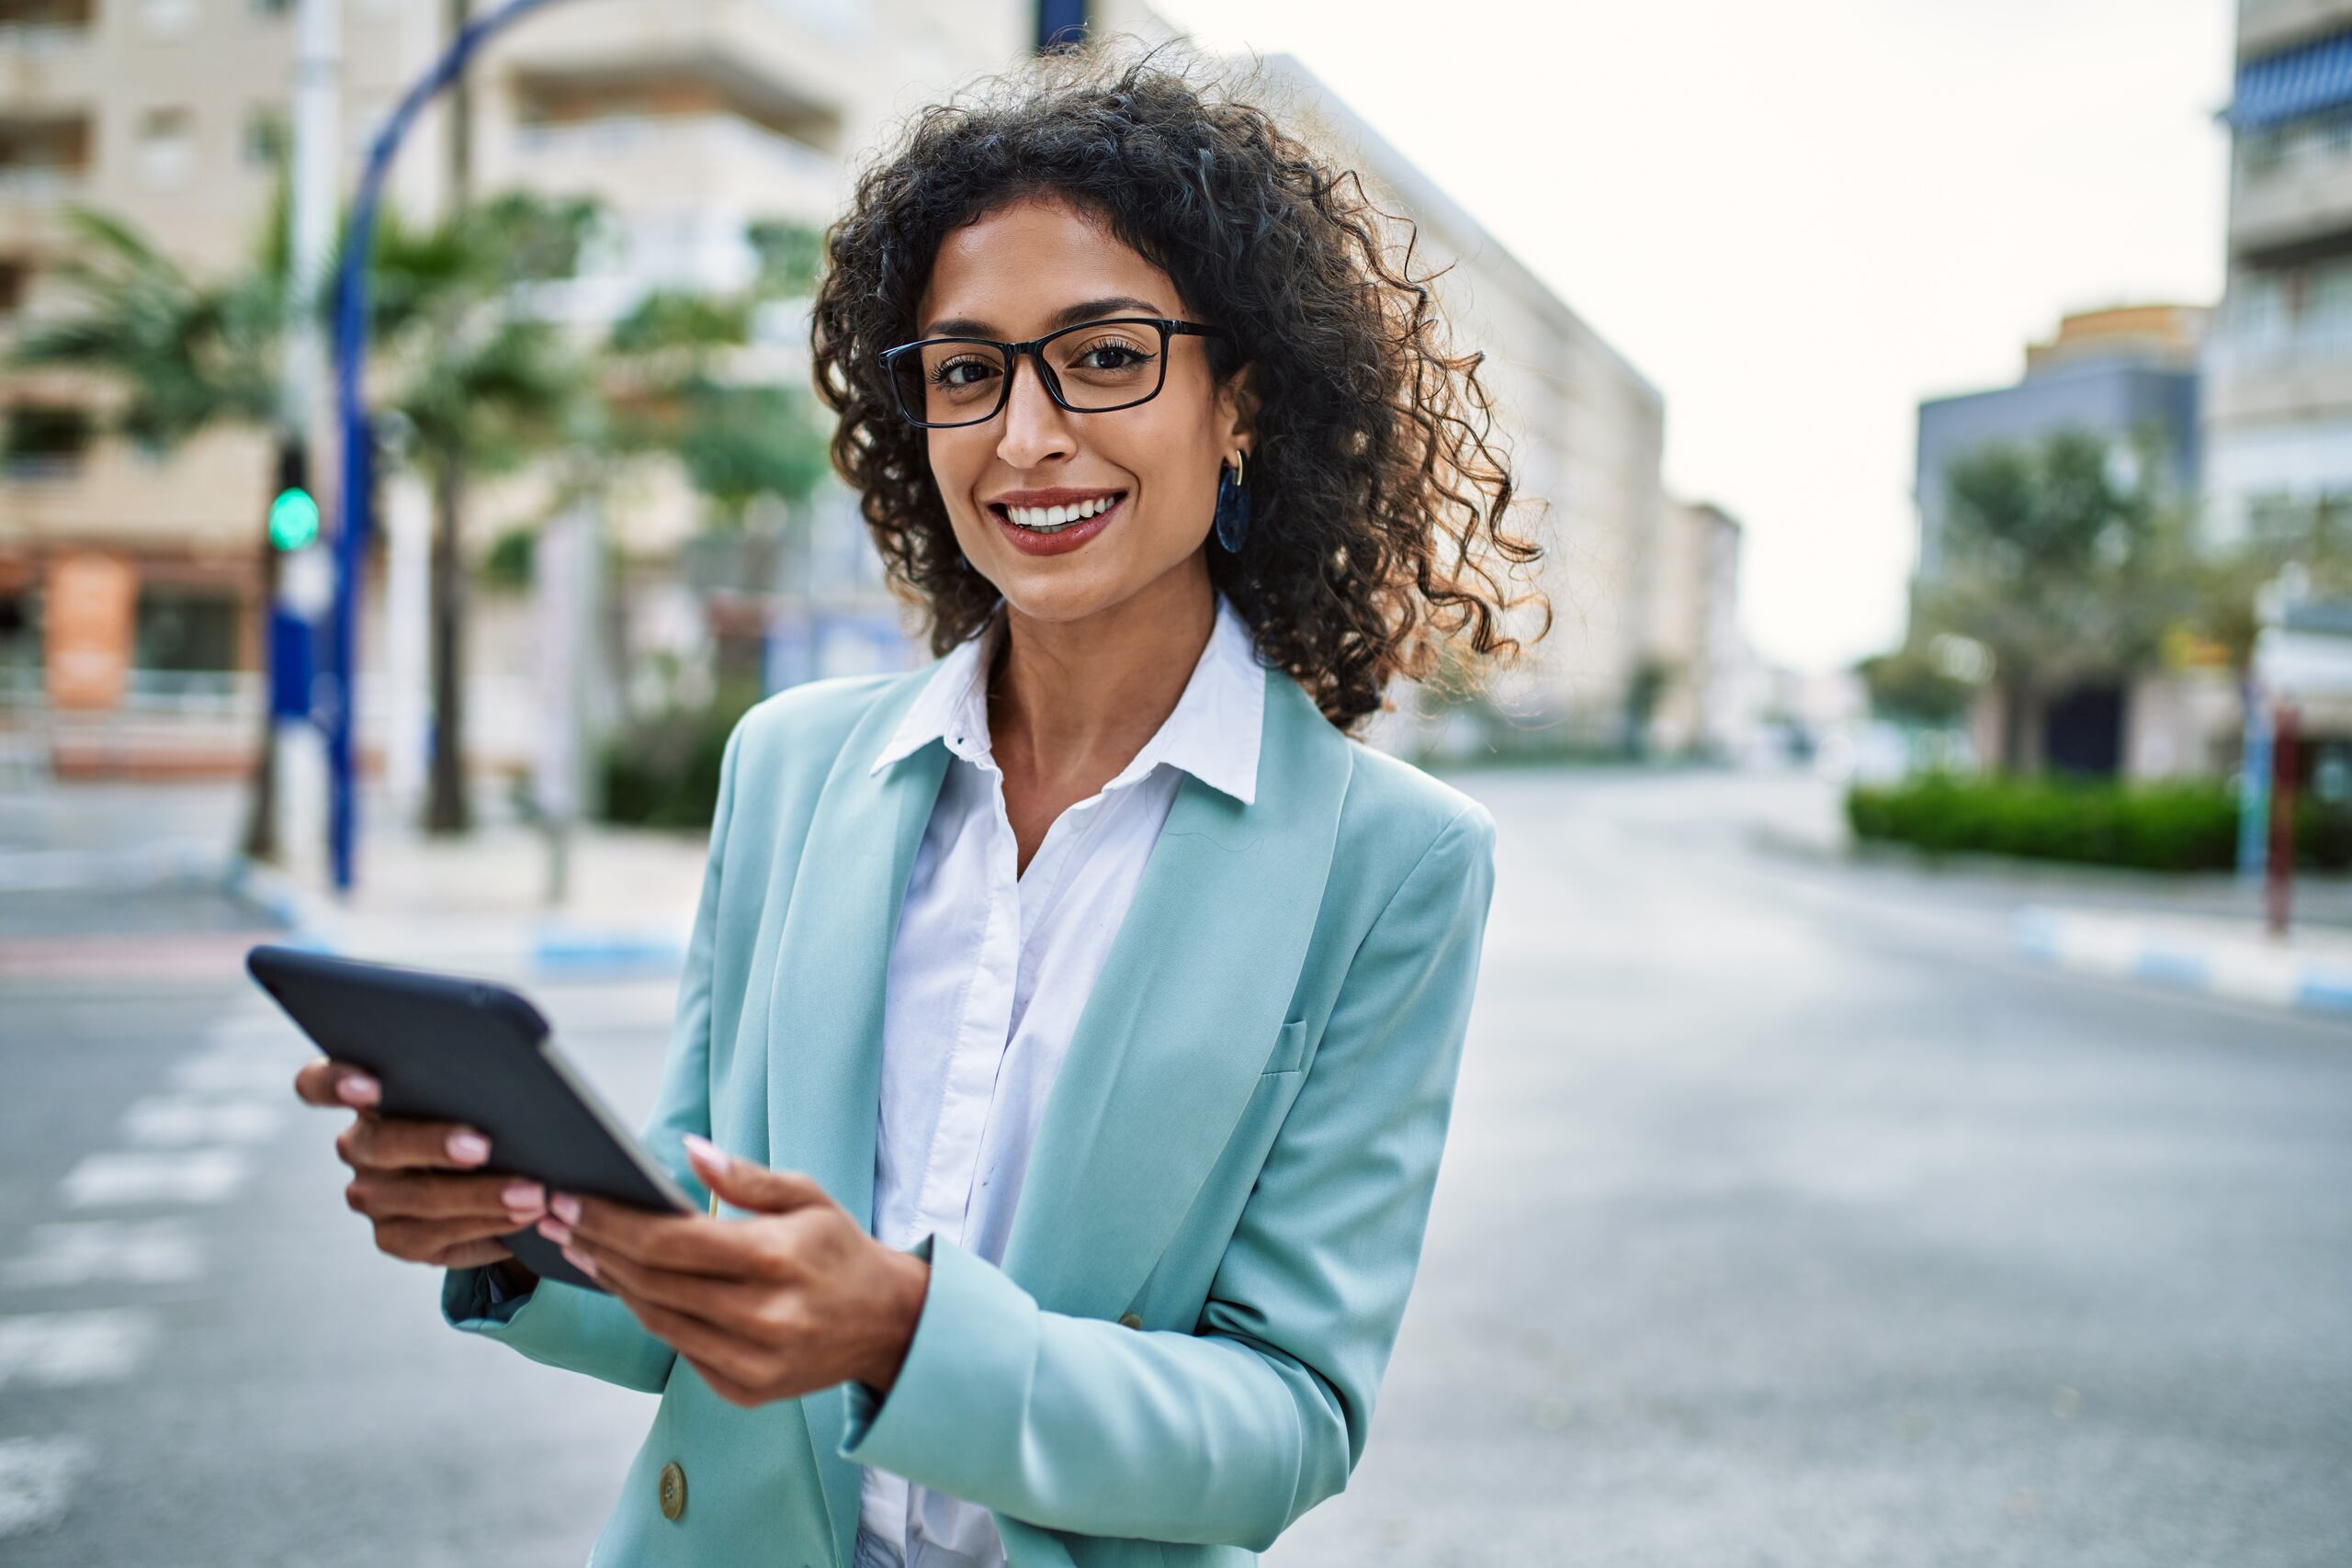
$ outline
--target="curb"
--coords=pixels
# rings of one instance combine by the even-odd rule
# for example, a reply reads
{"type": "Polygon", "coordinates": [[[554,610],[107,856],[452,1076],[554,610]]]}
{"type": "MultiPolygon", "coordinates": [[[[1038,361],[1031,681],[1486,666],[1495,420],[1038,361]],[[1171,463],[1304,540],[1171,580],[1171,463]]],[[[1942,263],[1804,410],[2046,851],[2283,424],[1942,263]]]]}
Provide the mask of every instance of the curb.
{"type": "Polygon", "coordinates": [[[424,941],[385,940],[273,867],[232,854],[218,874],[221,887],[285,928],[278,943],[314,952],[377,961],[571,981],[651,978],[676,974],[684,966],[688,941],[676,931],[656,926],[602,925],[559,918],[472,932],[455,942],[446,931],[424,941]]]}
{"type": "Polygon", "coordinates": [[[2151,986],[2352,1020],[2352,960],[2328,959],[2271,945],[2260,938],[2167,930],[2156,922],[2125,917],[2079,914],[2036,907],[2018,911],[2012,922],[2013,942],[2027,955],[2062,968],[2136,981],[2151,986]]]}

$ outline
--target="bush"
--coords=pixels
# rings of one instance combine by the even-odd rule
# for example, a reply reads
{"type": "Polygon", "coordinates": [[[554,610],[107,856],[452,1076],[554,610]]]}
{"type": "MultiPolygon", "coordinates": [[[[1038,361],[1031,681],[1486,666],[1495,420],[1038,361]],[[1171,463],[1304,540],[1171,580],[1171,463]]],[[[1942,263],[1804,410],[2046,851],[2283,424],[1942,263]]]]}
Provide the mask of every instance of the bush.
{"type": "MultiPolygon", "coordinates": [[[[2239,826],[2237,799],[2228,784],[2206,781],[2135,785],[2110,782],[1974,778],[1932,773],[1890,786],[1852,786],[1845,798],[1848,819],[1859,840],[1906,843],[1932,854],[1971,852],[2168,872],[2220,872],[2235,867],[2239,826]]],[[[2341,870],[2352,865],[2352,814],[2301,795],[2295,805],[2297,863],[2307,870],[2341,870]]]]}
{"type": "Polygon", "coordinates": [[[747,684],[723,690],[707,706],[673,709],[628,726],[606,746],[602,761],[604,816],[610,822],[644,827],[708,829],[715,813],[724,747],[735,725],[762,694],[756,687],[747,684]]]}

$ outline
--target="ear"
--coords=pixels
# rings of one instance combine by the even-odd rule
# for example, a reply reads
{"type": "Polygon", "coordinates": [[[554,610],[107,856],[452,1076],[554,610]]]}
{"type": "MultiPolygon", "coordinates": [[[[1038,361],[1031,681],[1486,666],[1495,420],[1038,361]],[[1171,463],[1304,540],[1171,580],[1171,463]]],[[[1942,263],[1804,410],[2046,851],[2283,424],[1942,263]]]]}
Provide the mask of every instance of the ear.
{"type": "Polygon", "coordinates": [[[1238,449],[1254,457],[1255,424],[1261,402],[1256,381],[1256,367],[1253,362],[1242,366],[1219,387],[1216,400],[1217,447],[1223,453],[1238,449]]]}

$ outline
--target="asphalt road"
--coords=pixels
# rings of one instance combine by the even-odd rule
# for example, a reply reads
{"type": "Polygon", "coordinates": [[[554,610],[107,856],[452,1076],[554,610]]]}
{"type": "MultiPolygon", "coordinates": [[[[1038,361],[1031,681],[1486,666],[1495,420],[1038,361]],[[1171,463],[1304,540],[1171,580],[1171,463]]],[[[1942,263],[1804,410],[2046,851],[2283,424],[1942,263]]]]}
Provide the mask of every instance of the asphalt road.
{"type": "MultiPolygon", "coordinates": [[[[2352,1029],[2043,971],[2012,954],[2003,896],[1901,872],[1826,867],[1748,848],[1758,786],[1713,777],[1495,774],[1462,780],[1497,810],[1505,850],[1477,1014],[1422,1270],[1364,1459],[1348,1493],[1307,1516],[1269,1556],[1273,1568],[1410,1564],[2345,1564],[2352,1549],[2352,1029]]],[[[341,1116],[294,1106],[285,1086],[306,1048],[234,979],[112,985],[65,975],[0,982],[0,1563],[475,1564],[576,1568],[604,1516],[653,1404],[445,1330],[431,1273],[380,1258],[344,1204],[330,1141],[341,1116]]],[[[594,1078],[631,1116],[649,1103],[666,1024],[666,986],[535,987],[594,1078]]]]}

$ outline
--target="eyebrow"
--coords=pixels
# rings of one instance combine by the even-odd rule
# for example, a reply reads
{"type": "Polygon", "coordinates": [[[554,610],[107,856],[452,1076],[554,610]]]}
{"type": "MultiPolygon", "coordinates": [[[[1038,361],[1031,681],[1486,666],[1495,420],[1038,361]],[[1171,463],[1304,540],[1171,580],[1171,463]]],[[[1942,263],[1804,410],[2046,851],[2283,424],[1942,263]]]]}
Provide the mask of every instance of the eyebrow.
{"type": "MultiPolygon", "coordinates": [[[[1154,302],[1129,296],[1112,296],[1071,304],[1051,314],[1046,325],[1048,332],[1091,319],[1121,313],[1139,313],[1158,319],[1163,313],[1154,302]]],[[[989,323],[974,318],[944,318],[932,321],[923,335],[991,337],[994,328],[989,323]]]]}

